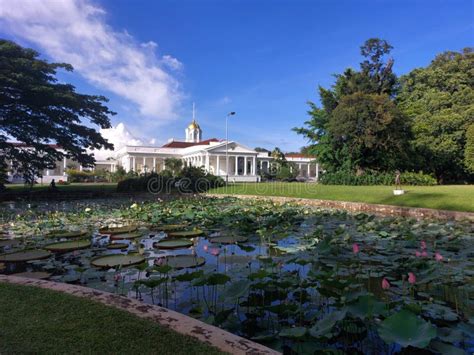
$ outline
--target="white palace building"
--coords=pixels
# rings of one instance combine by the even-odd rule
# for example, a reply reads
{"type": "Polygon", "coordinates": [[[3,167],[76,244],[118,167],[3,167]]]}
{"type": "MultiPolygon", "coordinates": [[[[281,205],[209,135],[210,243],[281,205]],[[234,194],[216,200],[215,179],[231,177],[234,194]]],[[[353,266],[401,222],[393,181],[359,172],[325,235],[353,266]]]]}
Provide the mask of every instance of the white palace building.
{"type": "MultiPolygon", "coordinates": [[[[178,158],[183,160],[184,165],[202,167],[207,171],[213,174],[224,178],[228,176],[228,182],[260,182],[260,172],[267,172],[271,167],[273,158],[266,152],[258,152],[237,142],[222,140],[214,138],[202,140],[202,131],[198,123],[194,119],[185,130],[185,141],[180,141],[172,139],[162,146],[145,146],[127,145],[113,152],[113,158],[106,160],[97,160],[95,168],[113,172],[121,165],[127,172],[132,171],[140,173],[160,172],[166,168],[165,163],[166,158],[178,158]]],[[[298,180],[317,181],[319,176],[319,166],[313,158],[300,154],[285,154],[287,161],[294,162],[299,170],[298,180]]],[[[64,161],[58,163],[54,170],[46,170],[43,174],[42,183],[48,183],[53,179],[67,181],[67,175],[66,170],[74,166],[82,171],[82,167],[75,162],[64,159],[64,161]]],[[[9,180],[13,182],[20,182],[22,178],[9,171],[9,180]]]]}

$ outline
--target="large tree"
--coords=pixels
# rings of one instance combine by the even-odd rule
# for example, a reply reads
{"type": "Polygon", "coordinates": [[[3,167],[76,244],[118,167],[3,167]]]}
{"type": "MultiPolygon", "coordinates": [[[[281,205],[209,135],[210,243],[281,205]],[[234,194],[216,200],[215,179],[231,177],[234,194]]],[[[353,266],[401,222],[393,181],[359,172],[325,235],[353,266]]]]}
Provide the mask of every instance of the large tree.
{"type": "Polygon", "coordinates": [[[341,170],[362,172],[366,169],[383,170],[391,170],[402,167],[406,161],[407,141],[410,133],[401,113],[393,103],[392,99],[398,89],[398,81],[392,70],[393,60],[388,57],[392,48],[386,41],[374,38],[367,40],[361,48],[361,54],[364,58],[359,71],[352,69],[347,69],[341,74],[335,75],[336,79],[335,83],[329,90],[319,86],[319,93],[322,107],[318,107],[315,103],[309,102],[310,109],[308,113],[310,118],[302,128],[293,128],[297,133],[306,137],[310,143],[308,150],[316,156],[326,171],[334,171],[341,170]]]}
{"type": "Polygon", "coordinates": [[[428,67],[415,69],[401,78],[401,88],[397,100],[399,106],[410,119],[414,136],[414,146],[422,159],[421,163],[425,171],[434,173],[440,182],[466,180],[473,179],[466,164],[470,158],[465,156],[466,134],[468,127],[474,123],[474,54],[472,48],[467,48],[462,52],[445,52],[437,56],[428,67]]]}
{"type": "Polygon", "coordinates": [[[113,149],[113,145],[107,142],[90,124],[103,128],[110,128],[110,116],[115,114],[103,104],[108,101],[104,96],[87,95],[76,92],[75,87],[69,84],[59,82],[56,77],[57,69],[73,70],[71,65],[63,63],[50,63],[39,58],[39,53],[31,49],[24,48],[13,42],[0,39],[0,165],[11,160],[15,169],[31,182],[45,169],[53,169],[57,161],[67,157],[77,161],[84,166],[93,166],[95,159],[88,149],[113,149]],[[57,150],[57,146],[65,152],[57,150]]]}

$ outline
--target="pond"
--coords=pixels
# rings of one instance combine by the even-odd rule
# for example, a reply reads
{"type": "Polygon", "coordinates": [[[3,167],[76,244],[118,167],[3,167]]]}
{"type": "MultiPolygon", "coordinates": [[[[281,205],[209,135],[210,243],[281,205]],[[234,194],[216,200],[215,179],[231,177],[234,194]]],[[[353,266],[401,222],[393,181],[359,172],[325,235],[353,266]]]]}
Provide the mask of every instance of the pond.
{"type": "Polygon", "coordinates": [[[188,198],[165,201],[138,201],[120,200],[68,202],[64,204],[5,204],[0,211],[3,221],[0,239],[0,273],[15,274],[77,284],[141,299],[145,302],[165,306],[289,354],[340,353],[382,354],[418,352],[422,348],[425,353],[472,353],[474,349],[474,226],[468,222],[444,222],[357,214],[262,201],[206,198],[188,198]]]}

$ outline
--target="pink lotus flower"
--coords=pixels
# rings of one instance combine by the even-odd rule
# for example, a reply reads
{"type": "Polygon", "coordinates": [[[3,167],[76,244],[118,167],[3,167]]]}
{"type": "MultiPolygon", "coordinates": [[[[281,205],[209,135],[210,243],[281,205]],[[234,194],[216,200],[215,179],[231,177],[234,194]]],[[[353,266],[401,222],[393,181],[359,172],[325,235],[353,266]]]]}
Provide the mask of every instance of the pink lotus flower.
{"type": "Polygon", "coordinates": [[[122,279],[122,275],[120,274],[115,274],[114,277],[114,281],[117,282],[121,280],[122,279]]]}
{"type": "Polygon", "coordinates": [[[421,253],[417,250],[415,253],[416,257],[421,257],[421,253]]]}
{"type": "Polygon", "coordinates": [[[358,244],[356,243],[355,242],[352,246],[353,252],[355,254],[359,253],[360,249],[358,244]]]}
{"type": "Polygon", "coordinates": [[[416,277],[414,273],[410,272],[408,274],[408,282],[411,284],[415,284],[416,282],[416,277]]]}
{"type": "Polygon", "coordinates": [[[441,261],[444,259],[442,255],[438,252],[437,253],[436,251],[435,256],[436,261],[440,262],[441,261]]]}
{"type": "Polygon", "coordinates": [[[424,249],[421,254],[422,257],[427,257],[428,255],[426,251],[424,249]]]}
{"type": "Polygon", "coordinates": [[[212,255],[217,257],[220,253],[220,252],[219,248],[211,248],[211,253],[212,255]]]}
{"type": "Polygon", "coordinates": [[[159,257],[161,258],[157,258],[154,260],[154,264],[157,266],[159,266],[164,265],[165,261],[163,257],[159,257]]]}
{"type": "Polygon", "coordinates": [[[425,241],[421,241],[420,245],[421,243],[421,248],[424,249],[428,248],[427,247],[426,242],[425,241]]]}
{"type": "Polygon", "coordinates": [[[382,281],[382,288],[386,290],[390,288],[391,285],[390,285],[389,281],[385,278],[383,278],[382,281]]]}
{"type": "Polygon", "coordinates": [[[208,245],[204,245],[203,248],[206,253],[208,250],[208,245]]]}

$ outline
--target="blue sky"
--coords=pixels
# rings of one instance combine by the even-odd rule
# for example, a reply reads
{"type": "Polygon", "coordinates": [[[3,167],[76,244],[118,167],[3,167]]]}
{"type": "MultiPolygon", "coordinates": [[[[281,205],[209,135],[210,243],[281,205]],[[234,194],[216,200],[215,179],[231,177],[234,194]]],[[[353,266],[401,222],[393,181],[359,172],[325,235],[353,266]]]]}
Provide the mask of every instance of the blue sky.
{"type": "Polygon", "coordinates": [[[292,127],[301,126],[307,116],[307,100],[317,100],[316,86],[329,86],[333,81],[332,74],[339,73],[347,67],[357,67],[360,60],[359,47],[367,38],[376,37],[388,40],[395,48],[393,54],[396,74],[404,74],[416,67],[425,66],[439,53],[445,50],[456,50],[473,45],[474,31],[473,1],[467,0],[329,1],[279,0],[183,0],[179,1],[123,0],[48,0],[44,1],[26,0],[11,1],[0,0],[0,35],[39,50],[49,60],[70,62],[77,68],[74,74],[61,74],[61,80],[72,82],[82,92],[102,94],[110,98],[110,107],[118,113],[112,120],[114,125],[123,122],[132,135],[144,142],[164,143],[168,137],[183,138],[185,127],[191,119],[192,102],[196,102],[198,120],[206,138],[225,136],[225,114],[230,111],[238,112],[230,123],[230,137],[249,146],[279,147],[286,151],[295,151],[305,144],[304,139],[291,132],[292,127]]]}

